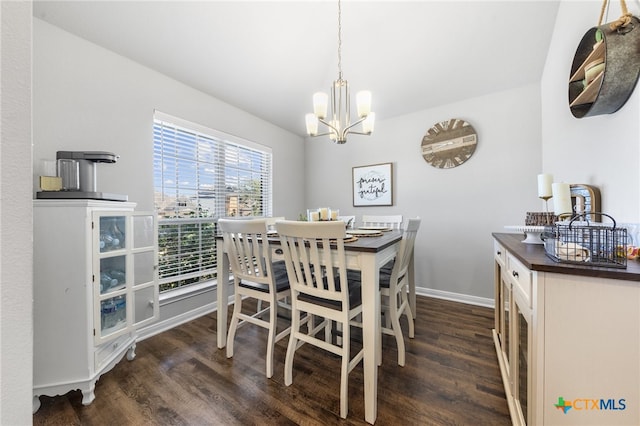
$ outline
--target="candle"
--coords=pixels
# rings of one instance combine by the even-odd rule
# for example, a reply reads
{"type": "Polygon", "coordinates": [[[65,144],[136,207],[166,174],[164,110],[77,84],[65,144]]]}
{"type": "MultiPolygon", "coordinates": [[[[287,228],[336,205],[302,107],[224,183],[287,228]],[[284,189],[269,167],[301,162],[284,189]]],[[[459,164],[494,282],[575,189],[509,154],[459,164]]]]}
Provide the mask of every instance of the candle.
{"type": "Polygon", "coordinates": [[[538,182],[538,198],[548,198],[552,196],[552,186],[553,176],[550,174],[539,174],[537,178],[538,182]]]}
{"type": "Polygon", "coordinates": [[[339,210],[336,210],[332,209],[331,212],[331,220],[337,220],[339,212],[339,210]]]}
{"type": "Polygon", "coordinates": [[[572,208],[570,192],[570,185],[566,183],[552,183],[552,193],[554,204],[554,211],[555,215],[560,215],[565,214],[572,215],[572,208]]]}
{"type": "Polygon", "coordinates": [[[328,208],[320,208],[319,210],[320,220],[325,220],[329,219],[328,212],[328,208]]]}
{"type": "Polygon", "coordinates": [[[310,214],[310,221],[319,221],[319,212],[315,211],[312,211],[310,214]]]}

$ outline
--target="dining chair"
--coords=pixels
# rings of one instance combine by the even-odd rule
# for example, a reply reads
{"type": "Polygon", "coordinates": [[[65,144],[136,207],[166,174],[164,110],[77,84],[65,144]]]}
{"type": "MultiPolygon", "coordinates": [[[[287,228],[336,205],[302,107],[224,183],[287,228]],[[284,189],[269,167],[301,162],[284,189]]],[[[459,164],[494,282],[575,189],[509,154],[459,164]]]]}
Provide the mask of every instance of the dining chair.
{"type": "Polygon", "coordinates": [[[234,281],[234,307],[227,338],[227,358],[233,357],[235,336],[238,328],[248,323],[255,324],[268,330],[268,338],[266,356],[266,375],[269,379],[273,376],[274,350],[275,344],[290,333],[291,326],[277,333],[277,314],[279,305],[285,305],[284,301],[290,294],[290,288],[285,265],[281,262],[272,262],[270,245],[267,236],[267,221],[263,219],[237,220],[225,219],[219,219],[218,226],[222,234],[234,281]],[[260,307],[256,313],[250,314],[243,313],[242,306],[244,298],[252,298],[260,302],[267,302],[268,306],[264,310],[260,307]],[[261,318],[268,313],[268,320],[261,318]]]}
{"type": "Polygon", "coordinates": [[[409,288],[409,264],[414,251],[415,239],[421,222],[421,218],[412,218],[407,221],[397,255],[390,270],[384,268],[380,268],[379,279],[381,295],[384,300],[382,310],[385,315],[385,326],[382,326],[382,333],[395,336],[398,354],[398,365],[405,366],[405,346],[402,329],[399,320],[403,314],[407,319],[409,331],[409,338],[414,338],[414,316],[411,309],[408,297],[409,288]]]}
{"type": "Polygon", "coordinates": [[[342,221],[346,223],[346,227],[350,229],[354,228],[356,215],[347,215],[345,216],[339,216],[338,215],[337,220],[342,221]]]}
{"type": "Polygon", "coordinates": [[[305,343],[318,347],[341,357],[340,416],[346,419],[348,412],[348,375],[363,358],[365,350],[361,349],[351,358],[351,339],[350,322],[362,312],[360,281],[347,280],[346,256],[344,246],[345,228],[344,223],[338,221],[320,222],[279,221],[275,225],[280,238],[291,288],[292,318],[291,332],[285,360],[285,385],[290,386],[293,381],[293,361],[296,350],[305,343]],[[342,331],[341,339],[320,339],[315,336],[321,330],[327,328],[334,321],[342,331]],[[307,324],[307,334],[301,329],[303,312],[306,319],[317,317],[324,319],[317,326],[311,320],[307,324]]]}
{"type": "Polygon", "coordinates": [[[275,223],[280,220],[285,220],[285,218],[284,216],[280,216],[274,217],[276,216],[272,217],[267,217],[265,218],[268,231],[276,230],[275,229],[275,223]]]}
{"type": "Polygon", "coordinates": [[[403,221],[403,215],[386,215],[382,216],[376,215],[362,215],[362,226],[386,226],[392,229],[401,229],[403,221]]]}

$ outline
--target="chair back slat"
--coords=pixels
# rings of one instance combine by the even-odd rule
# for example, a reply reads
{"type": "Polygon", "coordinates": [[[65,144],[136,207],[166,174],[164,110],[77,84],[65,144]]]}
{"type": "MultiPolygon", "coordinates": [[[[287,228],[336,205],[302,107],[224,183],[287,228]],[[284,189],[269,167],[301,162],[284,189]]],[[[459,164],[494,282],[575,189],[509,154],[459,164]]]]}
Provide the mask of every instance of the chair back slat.
{"type": "Polygon", "coordinates": [[[421,220],[420,218],[411,218],[413,219],[408,219],[407,224],[404,230],[404,234],[400,244],[392,272],[391,279],[393,281],[406,275],[409,267],[410,261],[413,255],[414,248],[417,232],[420,226],[421,220]]]}
{"type": "Polygon", "coordinates": [[[363,226],[386,226],[392,229],[401,229],[403,221],[403,215],[386,215],[382,216],[376,215],[362,215],[362,222],[363,226]]]}
{"type": "Polygon", "coordinates": [[[324,299],[348,303],[348,290],[346,268],[346,257],[344,249],[345,227],[343,222],[316,222],[278,221],[275,226],[280,237],[290,284],[293,291],[324,299]]]}
{"type": "Polygon", "coordinates": [[[224,242],[231,268],[235,277],[261,283],[270,283],[270,277],[272,273],[271,251],[267,237],[267,224],[265,219],[238,220],[230,219],[219,219],[218,226],[223,235],[224,242]]]}

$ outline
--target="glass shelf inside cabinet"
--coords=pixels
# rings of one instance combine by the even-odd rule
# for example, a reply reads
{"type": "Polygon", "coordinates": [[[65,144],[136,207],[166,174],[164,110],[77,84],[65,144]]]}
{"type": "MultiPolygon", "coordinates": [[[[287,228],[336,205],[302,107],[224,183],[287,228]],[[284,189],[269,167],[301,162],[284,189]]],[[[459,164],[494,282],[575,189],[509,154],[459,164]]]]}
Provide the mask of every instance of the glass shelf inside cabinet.
{"type": "Polygon", "coordinates": [[[125,221],[126,220],[125,216],[105,216],[100,218],[100,238],[99,245],[101,253],[123,249],[125,248],[125,234],[126,230],[125,221]]]}
{"type": "Polygon", "coordinates": [[[126,258],[125,254],[120,256],[110,257],[104,258],[100,260],[100,294],[102,295],[123,289],[127,286],[126,269],[126,258]]]}

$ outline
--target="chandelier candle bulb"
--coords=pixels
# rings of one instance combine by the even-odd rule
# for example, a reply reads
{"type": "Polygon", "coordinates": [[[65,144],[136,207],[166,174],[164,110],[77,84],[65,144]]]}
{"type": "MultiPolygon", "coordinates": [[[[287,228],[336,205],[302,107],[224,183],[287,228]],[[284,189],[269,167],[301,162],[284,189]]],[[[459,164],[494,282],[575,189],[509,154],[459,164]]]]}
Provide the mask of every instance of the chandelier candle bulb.
{"type": "Polygon", "coordinates": [[[373,132],[374,128],[375,118],[375,114],[374,112],[370,112],[367,116],[367,117],[362,123],[362,127],[363,133],[367,134],[371,134],[373,132]]]}
{"type": "Polygon", "coordinates": [[[572,214],[572,207],[570,193],[570,185],[566,183],[552,183],[552,195],[554,203],[554,213],[559,216],[560,215],[572,214]]]}
{"type": "Polygon", "coordinates": [[[313,95],[313,99],[314,113],[317,118],[322,119],[326,118],[328,105],[328,95],[323,92],[318,92],[313,95]]]}
{"type": "Polygon", "coordinates": [[[552,189],[553,175],[549,174],[539,174],[537,178],[538,180],[538,197],[543,199],[552,197],[552,189]]]}
{"type": "Polygon", "coordinates": [[[307,132],[309,135],[313,136],[317,135],[318,127],[318,121],[317,116],[311,113],[309,113],[305,115],[306,126],[307,132]]]}
{"type": "Polygon", "coordinates": [[[357,108],[359,118],[367,117],[371,111],[371,92],[366,90],[356,93],[357,108]]]}

